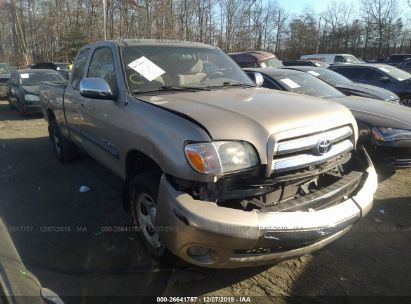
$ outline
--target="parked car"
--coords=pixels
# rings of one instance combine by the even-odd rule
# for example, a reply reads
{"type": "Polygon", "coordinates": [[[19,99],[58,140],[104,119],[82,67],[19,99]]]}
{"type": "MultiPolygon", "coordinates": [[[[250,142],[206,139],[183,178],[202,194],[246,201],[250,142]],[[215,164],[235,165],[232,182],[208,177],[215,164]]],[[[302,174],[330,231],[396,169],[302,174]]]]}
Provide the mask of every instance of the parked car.
{"type": "Polygon", "coordinates": [[[405,71],[409,73],[411,73],[411,57],[410,59],[406,59],[403,61],[398,65],[396,66],[400,69],[405,71]]]}
{"type": "Polygon", "coordinates": [[[317,67],[328,68],[330,65],[327,63],[322,61],[314,60],[283,60],[282,62],[284,66],[308,66],[317,67]]]}
{"type": "Polygon", "coordinates": [[[7,83],[8,88],[7,92],[9,105],[13,108],[16,108],[24,118],[28,114],[42,113],[40,101],[38,94],[39,94],[39,83],[42,81],[48,81],[61,82],[65,80],[60,74],[53,70],[40,69],[36,70],[30,69],[26,69],[22,70],[13,71],[9,80],[7,83]]]}
{"type": "Polygon", "coordinates": [[[378,86],[393,92],[400,97],[400,103],[407,106],[411,106],[411,74],[392,66],[383,64],[362,64],[358,65],[333,66],[329,68],[334,71],[356,82],[378,86]]]}
{"type": "Polygon", "coordinates": [[[362,61],[353,55],[349,54],[312,54],[310,55],[304,55],[299,58],[302,60],[316,60],[325,62],[330,65],[332,65],[336,63],[361,63],[362,61]]]}
{"type": "Polygon", "coordinates": [[[282,67],[283,65],[280,60],[277,59],[275,55],[269,52],[257,51],[248,51],[244,52],[232,53],[227,54],[242,68],[249,67],[258,67],[262,68],[271,67],[282,67]]]}
{"type": "Polygon", "coordinates": [[[60,73],[64,78],[68,80],[70,76],[70,74],[69,63],[64,63],[56,62],[58,63],[46,62],[42,62],[30,66],[31,69],[51,69],[56,71],[60,73]]]}
{"type": "Polygon", "coordinates": [[[371,60],[370,60],[366,62],[373,63],[377,63],[388,64],[393,66],[397,66],[401,64],[404,61],[408,59],[411,59],[411,54],[394,54],[386,58],[371,60]]]}
{"type": "Polygon", "coordinates": [[[5,63],[0,63],[0,98],[8,97],[7,96],[7,92],[5,83],[7,82],[10,77],[12,70],[13,70],[11,66],[5,63]]]}
{"type": "Polygon", "coordinates": [[[398,104],[399,102],[399,97],[394,93],[385,89],[376,86],[359,83],[354,82],[342,75],[338,73],[331,70],[322,68],[314,67],[295,66],[293,67],[285,67],[287,68],[309,73],[327,83],[340,91],[346,95],[353,95],[382,100],[398,104]]]}
{"type": "Polygon", "coordinates": [[[373,159],[379,164],[393,168],[406,168],[411,167],[411,109],[403,106],[373,99],[355,96],[346,96],[328,84],[309,74],[300,71],[285,69],[249,69],[246,70],[250,77],[254,77],[254,73],[259,73],[263,75],[263,87],[291,92],[301,94],[320,97],[337,102],[349,108],[352,112],[358,123],[360,136],[359,143],[365,146],[370,153],[373,159]]]}
{"type": "Polygon", "coordinates": [[[377,183],[375,171],[365,150],[356,147],[357,127],[354,118],[348,109],[335,103],[327,103],[320,99],[256,87],[243,71],[218,48],[198,43],[146,40],[96,42],[81,48],[74,63],[72,79],[66,85],[43,82],[40,87],[40,98],[56,156],[62,162],[73,160],[79,147],[125,180],[124,199],[126,209],[131,211],[133,225],[149,254],[160,261],[175,255],[192,264],[206,267],[230,268],[266,264],[312,252],[335,240],[370,210],[377,183]],[[216,65],[219,70],[204,70],[203,61],[216,65]]]}

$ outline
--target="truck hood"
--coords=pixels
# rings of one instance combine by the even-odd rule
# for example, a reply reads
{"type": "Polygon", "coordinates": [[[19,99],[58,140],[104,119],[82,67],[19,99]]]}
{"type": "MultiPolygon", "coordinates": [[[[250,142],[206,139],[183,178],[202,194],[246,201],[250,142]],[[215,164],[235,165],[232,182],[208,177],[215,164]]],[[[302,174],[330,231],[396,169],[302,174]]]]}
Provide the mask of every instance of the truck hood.
{"type": "Polygon", "coordinates": [[[241,140],[250,142],[258,149],[262,163],[266,156],[268,140],[272,134],[278,140],[285,138],[298,137],[311,133],[323,131],[333,127],[350,124],[355,125],[355,121],[348,109],[331,101],[326,101],[319,98],[261,88],[229,88],[208,91],[182,92],[152,96],[137,96],[142,100],[183,114],[198,122],[207,130],[213,140],[241,140]]]}
{"type": "Polygon", "coordinates": [[[355,96],[347,96],[332,99],[342,104],[351,110],[356,120],[364,122],[372,126],[387,127],[405,129],[411,129],[411,108],[401,105],[394,104],[389,102],[373,99],[355,96]]]}
{"type": "Polygon", "coordinates": [[[339,89],[341,89],[353,92],[364,93],[364,95],[369,95],[365,97],[375,98],[387,101],[398,100],[398,96],[390,91],[376,86],[358,83],[353,83],[349,84],[340,84],[335,86],[339,89]]]}

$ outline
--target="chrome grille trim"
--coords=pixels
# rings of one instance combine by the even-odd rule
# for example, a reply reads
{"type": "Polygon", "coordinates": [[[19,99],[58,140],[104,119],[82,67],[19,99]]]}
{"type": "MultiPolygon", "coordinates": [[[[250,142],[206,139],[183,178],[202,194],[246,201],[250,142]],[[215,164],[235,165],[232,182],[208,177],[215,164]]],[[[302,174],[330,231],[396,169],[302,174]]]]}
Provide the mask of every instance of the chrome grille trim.
{"type": "Polygon", "coordinates": [[[279,172],[293,170],[306,167],[313,165],[319,164],[333,158],[337,157],[337,156],[350,151],[353,149],[353,143],[348,139],[341,142],[334,144],[329,152],[323,155],[318,156],[313,154],[302,154],[276,159],[273,160],[271,168],[272,172],[279,172]]]}
{"type": "Polygon", "coordinates": [[[329,140],[334,143],[351,136],[353,133],[352,128],[348,126],[345,126],[340,128],[329,131],[295,139],[282,142],[279,142],[276,147],[275,156],[280,155],[302,151],[314,148],[320,140],[329,140]]]}

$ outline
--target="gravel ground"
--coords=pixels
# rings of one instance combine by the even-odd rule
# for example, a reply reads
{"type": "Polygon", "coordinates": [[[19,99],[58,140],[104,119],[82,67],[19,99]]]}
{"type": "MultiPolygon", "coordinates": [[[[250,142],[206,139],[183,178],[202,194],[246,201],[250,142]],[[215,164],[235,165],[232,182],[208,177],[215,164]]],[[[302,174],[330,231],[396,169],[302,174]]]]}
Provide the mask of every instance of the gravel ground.
{"type": "MultiPolygon", "coordinates": [[[[274,266],[233,270],[209,270],[194,268],[162,269],[146,255],[135,235],[125,232],[113,232],[111,227],[126,227],[129,223],[129,215],[121,209],[121,181],[98,163],[86,156],[71,164],[63,165],[55,160],[47,134],[46,122],[40,117],[22,119],[16,111],[10,109],[6,101],[0,101],[0,215],[6,223],[22,259],[30,270],[39,278],[43,285],[56,291],[66,302],[78,303],[78,299],[71,296],[112,296],[108,298],[100,298],[99,303],[116,303],[116,295],[187,296],[260,296],[253,299],[260,303],[268,302],[273,299],[286,303],[297,300],[286,296],[411,296],[411,170],[403,170],[379,175],[380,182],[373,209],[368,216],[343,237],[317,253],[296,259],[285,261],[274,266]],[[85,193],[78,192],[81,185],[88,185],[92,191],[85,193]]],[[[316,302],[329,300],[329,298],[315,298],[316,302]]]]}

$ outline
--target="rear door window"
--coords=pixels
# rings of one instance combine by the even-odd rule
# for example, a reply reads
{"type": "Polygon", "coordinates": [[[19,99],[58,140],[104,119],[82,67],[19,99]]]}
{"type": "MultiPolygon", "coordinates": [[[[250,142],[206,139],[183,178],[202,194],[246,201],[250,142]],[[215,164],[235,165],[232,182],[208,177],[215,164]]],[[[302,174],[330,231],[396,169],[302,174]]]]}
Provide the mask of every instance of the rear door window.
{"type": "Polygon", "coordinates": [[[362,76],[362,79],[372,81],[376,81],[380,80],[381,77],[385,76],[384,74],[371,68],[368,68],[362,76]]]}
{"type": "Polygon", "coordinates": [[[361,79],[361,75],[365,73],[364,69],[360,68],[353,68],[345,67],[343,68],[339,68],[335,69],[335,71],[350,79],[361,79]]]}

